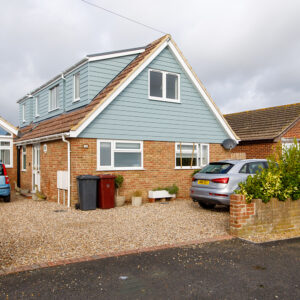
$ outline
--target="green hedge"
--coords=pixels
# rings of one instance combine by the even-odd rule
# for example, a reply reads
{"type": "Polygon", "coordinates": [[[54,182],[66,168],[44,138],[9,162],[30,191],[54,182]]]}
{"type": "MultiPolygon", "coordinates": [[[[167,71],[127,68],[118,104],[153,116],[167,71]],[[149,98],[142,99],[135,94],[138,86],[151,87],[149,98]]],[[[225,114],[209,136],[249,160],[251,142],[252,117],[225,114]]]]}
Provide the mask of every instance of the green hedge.
{"type": "Polygon", "coordinates": [[[295,140],[292,146],[288,149],[284,148],[282,149],[281,145],[278,146],[274,154],[268,158],[269,168],[262,170],[259,174],[259,172],[253,176],[249,176],[245,182],[239,184],[239,189],[235,191],[235,193],[245,195],[247,202],[251,202],[252,199],[261,199],[265,203],[269,202],[271,198],[277,198],[281,201],[284,201],[289,198],[293,200],[296,200],[300,198],[300,147],[299,143],[295,140]]]}

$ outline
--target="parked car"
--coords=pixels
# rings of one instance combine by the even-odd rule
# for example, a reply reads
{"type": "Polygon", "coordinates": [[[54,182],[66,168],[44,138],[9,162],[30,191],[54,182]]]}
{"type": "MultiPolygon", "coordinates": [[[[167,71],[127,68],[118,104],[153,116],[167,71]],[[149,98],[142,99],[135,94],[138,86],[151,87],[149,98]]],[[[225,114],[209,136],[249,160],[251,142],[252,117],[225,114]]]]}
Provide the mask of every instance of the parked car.
{"type": "Polygon", "coordinates": [[[192,182],[192,186],[190,190],[190,196],[194,202],[198,202],[203,208],[214,208],[216,204],[220,204],[228,206],[230,205],[230,196],[238,188],[238,184],[246,180],[249,175],[253,175],[260,170],[269,167],[266,159],[246,159],[244,160],[225,160],[217,162],[213,162],[204,167],[203,169],[194,175],[192,182]]]}
{"type": "Polygon", "coordinates": [[[4,202],[10,202],[10,188],[9,177],[8,177],[6,169],[4,164],[0,162],[0,198],[1,196],[4,200],[4,202]]]}

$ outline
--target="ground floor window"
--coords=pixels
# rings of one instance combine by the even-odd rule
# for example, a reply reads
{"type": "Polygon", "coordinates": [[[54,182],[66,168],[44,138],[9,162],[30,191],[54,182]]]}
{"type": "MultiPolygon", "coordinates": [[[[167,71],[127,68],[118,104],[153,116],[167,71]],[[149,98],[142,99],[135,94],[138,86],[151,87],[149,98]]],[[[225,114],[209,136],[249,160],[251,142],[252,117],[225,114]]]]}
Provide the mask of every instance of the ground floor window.
{"type": "Polygon", "coordinates": [[[181,168],[187,169],[190,168],[201,168],[208,164],[209,162],[209,144],[189,143],[176,143],[175,146],[175,167],[180,169],[181,168]]]}
{"type": "Polygon", "coordinates": [[[97,170],[112,170],[116,169],[121,170],[132,170],[139,169],[143,168],[143,142],[139,141],[121,141],[101,140],[97,140],[97,170]]]}
{"type": "Polygon", "coordinates": [[[26,171],[26,146],[22,146],[22,171],[26,171]]]}
{"type": "Polygon", "coordinates": [[[12,145],[12,141],[4,139],[0,139],[0,161],[5,164],[6,167],[11,167],[13,166],[12,157],[12,150],[13,152],[12,145]]]}

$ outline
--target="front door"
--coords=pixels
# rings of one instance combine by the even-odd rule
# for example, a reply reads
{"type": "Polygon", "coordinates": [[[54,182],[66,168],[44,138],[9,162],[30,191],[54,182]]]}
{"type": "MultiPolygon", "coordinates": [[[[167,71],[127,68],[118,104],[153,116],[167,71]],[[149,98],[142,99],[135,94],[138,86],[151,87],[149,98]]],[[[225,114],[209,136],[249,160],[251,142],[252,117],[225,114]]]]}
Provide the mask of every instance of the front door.
{"type": "Polygon", "coordinates": [[[35,191],[36,191],[36,185],[38,189],[40,192],[40,144],[36,144],[34,145],[33,146],[33,150],[32,169],[32,183],[33,187],[32,190],[35,191]]]}

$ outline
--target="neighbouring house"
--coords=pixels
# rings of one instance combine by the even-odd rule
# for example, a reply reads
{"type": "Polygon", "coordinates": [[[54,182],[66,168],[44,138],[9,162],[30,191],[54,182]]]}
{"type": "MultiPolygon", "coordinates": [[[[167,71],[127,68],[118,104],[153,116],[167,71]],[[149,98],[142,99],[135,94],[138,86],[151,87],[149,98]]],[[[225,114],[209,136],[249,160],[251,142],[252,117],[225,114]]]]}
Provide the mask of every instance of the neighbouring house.
{"type": "Polygon", "coordinates": [[[148,190],[176,183],[179,187],[179,197],[189,197],[189,191],[192,171],[203,167],[211,160],[230,158],[232,154],[220,145],[226,139],[238,139],[208,94],[170,35],[165,35],[147,46],[119,51],[89,55],[62,73],[33,91],[18,101],[20,126],[18,138],[15,143],[20,150],[20,180],[22,188],[34,191],[36,186],[53,201],[57,201],[60,193],[57,188],[58,171],[65,171],[67,183],[68,205],[75,205],[78,200],[76,176],[84,174],[120,174],[124,176],[124,183],[120,192],[128,198],[137,190],[141,190],[145,199],[148,190]]]}
{"type": "MultiPolygon", "coordinates": [[[[13,145],[13,141],[14,139],[18,134],[18,128],[17,128],[1,117],[0,118],[0,161],[4,163],[10,179],[13,180],[11,183],[15,180],[17,180],[17,151],[13,145]]],[[[12,183],[12,188],[14,185],[12,183]]]]}
{"type": "Polygon", "coordinates": [[[231,127],[239,137],[240,141],[236,148],[232,150],[233,152],[246,153],[246,158],[267,158],[275,149],[279,142],[284,147],[289,147],[295,138],[300,142],[300,103],[294,103],[296,104],[285,105],[235,113],[224,115],[224,116],[231,127]]]}

